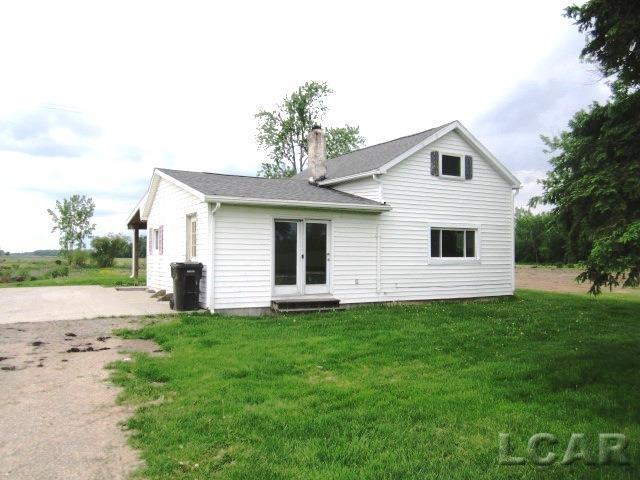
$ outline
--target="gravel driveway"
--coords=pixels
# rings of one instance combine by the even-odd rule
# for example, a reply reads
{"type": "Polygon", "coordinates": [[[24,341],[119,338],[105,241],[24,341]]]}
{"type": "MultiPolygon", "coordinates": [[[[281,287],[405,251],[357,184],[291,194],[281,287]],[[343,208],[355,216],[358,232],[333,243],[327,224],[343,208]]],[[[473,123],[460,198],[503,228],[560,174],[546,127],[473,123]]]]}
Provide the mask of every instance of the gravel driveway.
{"type": "Polygon", "coordinates": [[[104,319],[8,324],[0,327],[0,478],[23,479],[124,479],[141,464],[135,451],[128,446],[126,435],[120,425],[132,412],[128,408],[115,405],[118,388],[106,382],[109,372],[103,368],[108,363],[128,356],[119,352],[125,350],[145,351],[156,355],[160,354],[156,345],[149,341],[127,340],[112,337],[112,328],[138,327],[142,320],[134,318],[110,318],[104,319]]]}

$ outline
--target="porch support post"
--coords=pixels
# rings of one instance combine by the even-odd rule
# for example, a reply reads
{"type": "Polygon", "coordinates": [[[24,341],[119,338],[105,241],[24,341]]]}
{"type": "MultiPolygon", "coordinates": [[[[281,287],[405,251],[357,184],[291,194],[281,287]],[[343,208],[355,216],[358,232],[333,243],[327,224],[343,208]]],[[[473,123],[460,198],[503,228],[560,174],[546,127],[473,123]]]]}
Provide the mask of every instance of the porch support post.
{"type": "Polygon", "coordinates": [[[135,227],[133,232],[132,251],[132,273],[131,277],[138,280],[139,272],[139,229],[135,227]]]}

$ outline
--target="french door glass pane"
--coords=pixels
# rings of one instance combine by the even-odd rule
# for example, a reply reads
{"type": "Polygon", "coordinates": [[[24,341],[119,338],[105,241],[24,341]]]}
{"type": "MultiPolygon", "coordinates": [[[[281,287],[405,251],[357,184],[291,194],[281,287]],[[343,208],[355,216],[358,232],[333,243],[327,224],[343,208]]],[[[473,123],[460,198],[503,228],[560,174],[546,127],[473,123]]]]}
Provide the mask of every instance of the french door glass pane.
{"type": "Polygon", "coordinates": [[[275,285],[296,285],[297,281],[296,277],[297,267],[297,222],[287,222],[279,221],[275,223],[275,285]]]}
{"type": "Polygon", "coordinates": [[[327,225],[323,223],[306,223],[306,250],[305,254],[306,264],[306,284],[311,285],[321,285],[326,284],[326,272],[327,236],[327,225]]]}

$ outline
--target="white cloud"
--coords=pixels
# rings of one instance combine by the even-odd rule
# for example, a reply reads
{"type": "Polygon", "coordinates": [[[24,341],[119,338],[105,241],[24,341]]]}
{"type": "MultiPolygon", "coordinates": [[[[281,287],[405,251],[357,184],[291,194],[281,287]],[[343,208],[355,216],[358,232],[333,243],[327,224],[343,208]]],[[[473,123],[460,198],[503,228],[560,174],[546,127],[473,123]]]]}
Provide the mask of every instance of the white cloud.
{"type": "MultiPolygon", "coordinates": [[[[358,123],[369,144],[384,141],[458,118],[473,127],[489,112],[513,98],[533,78],[570,78],[561,69],[586,69],[577,63],[578,47],[572,42],[571,64],[541,63],[567,44],[567,35],[576,30],[561,14],[565,1],[542,1],[532,5],[518,2],[431,2],[409,1],[360,3],[330,0],[320,3],[288,0],[281,2],[94,2],[78,1],[32,2],[27,0],[0,5],[0,41],[4,71],[0,83],[0,217],[5,228],[0,232],[0,247],[15,251],[56,247],[44,210],[58,198],[84,192],[96,200],[98,232],[123,231],[126,217],[145,188],[153,167],[158,166],[254,175],[263,157],[255,145],[255,111],[272,106],[295,87],[310,79],[326,80],[335,91],[327,124],[358,123]],[[32,137],[15,135],[16,121],[23,133],[36,126],[42,127],[32,137]]],[[[516,142],[531,150],[534,128],[510,132],[487,132],[488,144],[508,166],[521,170],[531,167],[527,163],[517,164],[509,153],[516,142]]],[[[545,132],[566,124],[566,112],[556,116],[557,104],[545,105],[545,132]]],[[[575,90],[576,85],[559,83],[555,87],[575,90]]],[[[545,168],[534,159],[535,169],[545,168]]],[[[585,88],[576,95],[589,96],[585,88]]],[[[573,103],[561,109],[570,112],[573,103]]]]}

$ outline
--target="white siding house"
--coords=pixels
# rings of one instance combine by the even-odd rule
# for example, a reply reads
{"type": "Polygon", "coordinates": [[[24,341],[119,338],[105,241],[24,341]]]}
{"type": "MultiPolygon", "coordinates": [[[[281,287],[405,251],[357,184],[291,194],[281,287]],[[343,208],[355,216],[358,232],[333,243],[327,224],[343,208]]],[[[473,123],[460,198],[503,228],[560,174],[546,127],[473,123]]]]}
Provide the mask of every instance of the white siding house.
{"type": "Polygon", "coordinates": [[[514,289],[514,194],[520,183],[457,121],[424,132],[370,147],[327,161],[310,148],[310,169],[291,179],[278,180],[156,169],[146,199],[135,213],[146,222],[149,236],[147,282],[149,289],[173,291],[169,262],[194,261],[203,263],[205,272],[201,288],[201,305],[213,311],[250,313],[268,311],[274,300],[332,298],[344,305],[364,303],[513,295],[514,289]],[[191,236],[194,221],[197,225],[197,240],[191,236]]]}

